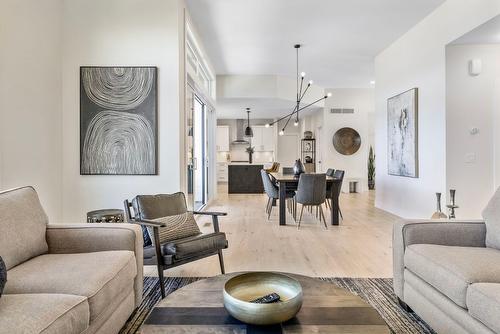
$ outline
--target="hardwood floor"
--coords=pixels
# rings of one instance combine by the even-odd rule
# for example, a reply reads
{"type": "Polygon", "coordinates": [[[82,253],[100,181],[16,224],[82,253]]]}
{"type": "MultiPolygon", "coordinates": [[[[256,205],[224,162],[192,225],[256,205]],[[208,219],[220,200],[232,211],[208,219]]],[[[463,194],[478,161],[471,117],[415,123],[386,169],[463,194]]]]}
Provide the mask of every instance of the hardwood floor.
{"type": "MultiPolygon", "coordinates": [[[[268,270],[288,272],[312,276],[347,277],[392,277],[392,224],[400,218],[374,207],[374,192],[354,194],[342,194],[340,203],[344,218],[339,226],[328,226],[328,230],[312,215],[304,210],[304,216],[299,231],[290,214],[287,219],[288,226],[278,226],[278,208],[274,207],[270,220],[266,220],[265,207],[267,199],[266,195],[228,195],[226,186],[219,186],[218,198],[208,206],[207,210],[228,212],[228,216],[220,218],[221,231],[226,232],[230,247],[224,251],[224,256],[227,272],[251,270],[268,270]]],[[[218,258],[215,256],[165,271],[165,276],[211,276],[220,274],[218,258]]],[[[196,217],[203,231],[213,231],[209,217],[196,217]]],[[[156,275],[156,268],[149,266],[144,270],[147,275],[156,275]]]]}

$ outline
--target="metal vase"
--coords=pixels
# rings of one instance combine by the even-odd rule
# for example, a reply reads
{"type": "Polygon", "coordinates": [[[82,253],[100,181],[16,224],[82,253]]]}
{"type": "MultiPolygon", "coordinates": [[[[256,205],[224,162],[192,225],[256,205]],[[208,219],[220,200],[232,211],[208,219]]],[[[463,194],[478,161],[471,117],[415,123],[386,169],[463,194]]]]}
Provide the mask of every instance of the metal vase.
{"type": "Polygon", "coordinates": [[[432,219],[438,219],[447,218],[446,214],[443,213],[441,209],[441,194],[440,192],[436,192],[436,213],[435,211],[431,218],[432,219]]]}
{"type": "Polygon", "coordinates": [[[305,168],[303,164],[300,159],[297,159],[294,164],[293,169],[294,175],[298,176],[303,173],[305,173],[305,168]]]}

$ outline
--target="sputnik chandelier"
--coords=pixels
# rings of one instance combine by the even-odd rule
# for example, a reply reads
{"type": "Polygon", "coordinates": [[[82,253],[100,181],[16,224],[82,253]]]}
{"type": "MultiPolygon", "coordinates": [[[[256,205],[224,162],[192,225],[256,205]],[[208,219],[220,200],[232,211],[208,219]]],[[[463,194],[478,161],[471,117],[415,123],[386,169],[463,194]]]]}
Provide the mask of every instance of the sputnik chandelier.
{"type": "Polygon", "coordinates": [[[279,124],[279,122],[286,119],[284,127],[279,131],[279,135],[284,135],[286,128],[291,120],[295,115],[294,126],[299,126],[299,113],[305,109],[321,101],[326,99],[332,95],[330,93],[304,106],[301,106],[301,102],[309,88],[313,83],[311,79],[304,88],[304,79],[307,73],[303,72],[299,73],[299,50],[301,46],[299,43],[293,46],[296,50],[296,87],[297,91],[296,96],[296,103],[292,112],[284,116],[279,118],[273,122],[267,124],[264,126],[269,127],[275,124],[279,124]]]}

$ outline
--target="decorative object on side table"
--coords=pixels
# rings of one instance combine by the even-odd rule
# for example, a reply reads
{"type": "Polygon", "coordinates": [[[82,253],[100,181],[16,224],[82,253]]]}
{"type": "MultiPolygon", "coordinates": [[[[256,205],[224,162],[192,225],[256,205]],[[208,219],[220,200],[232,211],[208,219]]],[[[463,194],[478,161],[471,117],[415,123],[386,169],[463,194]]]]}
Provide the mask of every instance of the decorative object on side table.
{"type": "Polygon", "coordinates": [[[345,127],[340,129],[334,134],[333,139],[333,145],[337,152],[343,155],[351,155],[357,152],[361,145],[361,138],[358,132],[350,127],[345,127]]]}
{"type": "Polygon", "coordinates": [[[387,105],[388,133],[387,144],[388,142],[388,173],[392,175],[418,178],[418,89],[414,88],[388,99],[387,105]]]}
{"type": "Polygon", "coordinates": [[[0,297],[1,297],[4,287],[7,281],[7,271],[6,266],[1,256],[0,257],[0,297]]]}
{"type": "Polygon", "coordinates": [[[304,139],[311,139],[313,138],[313,134],[312,131],[305,131],[304,134],[304,139]]]}
{"type": "Polygon", "coordinates": [[[230,279],[225,283],[223,293],[224,306],[229,313],[235,318],[247,324],[260,325],[269,325],[282,323],[294,317],[299,311],[302,305],[303,299],[303,294],[301,284],[295,279],[287,275],[270,272],[251,272],[238,275],[230,279]],[[254,301],[270,294],[275,294],[279,296],[279,301],[268,303],[259,303],[254,301]]]}
{"type": "Polygon", "coordinates": [[[373,151],[373,147],[371,146],[370,145],[368,160],[368,186],[369,190],[374,190],[375,188],[375,155],[373,151]]]}
{"type": "Polygon", "coordinates": [[[253,163],[253,159],[254,147],[249,146],[249,147],[246,148],[246,152],[248,153],[249,157],[249,163],[251,164],[253,163]]]}
{"type": "Polygon", "coordinates": [[[305,173],[305,168],[303,164],[300,159],[297,159],[294,164],[293,169],[294,175],[298,176],[303,173],[305,173]]]}
{"type": "Polygon", "coordinates": [[[449,210],[449,218],[452,219],[456,218],[455,211],[460,206],[457,206],[455,200],[456,190],[454,189],[450,189],[450,204],[446,205],[449,210]]]}
{"type": "Polygon", "coordinates": [[[91,211],[87,213],[87,223],[124,223],[124,211],[119,209],[103,209],[101,210],[97,210],[91,211]]]}
{"type": "Polygon", "coordinates": [[[441,207],[441,194],[440,192],[436,192],[436,210],[431,217],[431,219],[442,219],[447,218],[447,215],[442,212],[441,207]]]}
{"type": "Polygon", "coordinates": [[[315,161],[316,163],[316,140],[313,138],[309,138],[307,139],[305,138],[301,140],[301,161],[305,162],[304,167],[306,172],[315,172],[316,170],[315,165],[316,167],[315,161]]]}
{"type": "Polygon", "coordinates": [[[157,175],[156,153],[157,139],[157,86],[156,82],[157,74],[157,67],[80,67],[80,175],[157,175]]]}

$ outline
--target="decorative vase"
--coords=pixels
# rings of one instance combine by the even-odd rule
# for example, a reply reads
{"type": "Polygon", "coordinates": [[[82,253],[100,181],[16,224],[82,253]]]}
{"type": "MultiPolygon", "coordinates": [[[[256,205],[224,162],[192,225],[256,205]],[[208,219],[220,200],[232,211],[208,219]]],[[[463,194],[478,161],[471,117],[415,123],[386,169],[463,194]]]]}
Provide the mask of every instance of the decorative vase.
{"type": "Polygon", "coordinates": [[[305,168],[303,164],[300,159],[297,159],[294,164],[293,169],[294,175],[298,176],[303,173],[305,173],[305,168]]]}
{"type": "Polygon", "coordinates": [[[442,193],[438,192],[436,194],[436,211],[431,217],[431,219],[438,219],[447,218],[446,214],[443,213],[441,209],[441,194],[442,193]]]}

